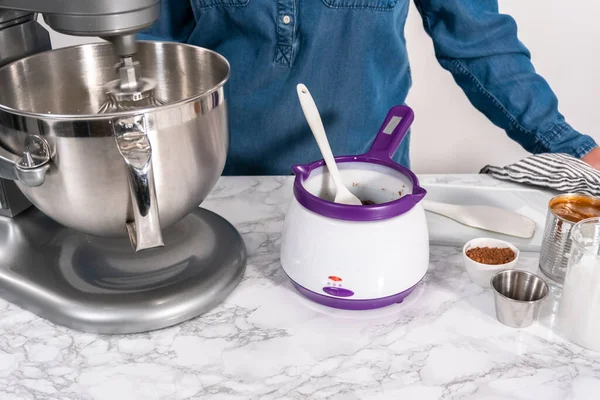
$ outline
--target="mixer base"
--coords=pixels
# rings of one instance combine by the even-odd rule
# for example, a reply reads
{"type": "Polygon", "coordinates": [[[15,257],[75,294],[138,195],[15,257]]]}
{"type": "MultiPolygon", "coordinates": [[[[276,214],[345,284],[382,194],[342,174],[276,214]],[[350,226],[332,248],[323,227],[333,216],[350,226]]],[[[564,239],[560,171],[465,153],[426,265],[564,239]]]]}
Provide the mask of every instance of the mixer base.
{"type": "Polygon", "coordinates": [[[36,209],[32,208],[13,219],[4,218],[0,219],[0,297],[57,324],[87,332],[117,334],[143,332],[171,326],[205,313],[225,299],[243,278],[246,262],[246,250],[241,236],[229,222],[210,211],[198,209],[173,226],[163,231],[165,247],[134,253],[127,238],[101,238],[86,235],[58,224],[36,209]]]}

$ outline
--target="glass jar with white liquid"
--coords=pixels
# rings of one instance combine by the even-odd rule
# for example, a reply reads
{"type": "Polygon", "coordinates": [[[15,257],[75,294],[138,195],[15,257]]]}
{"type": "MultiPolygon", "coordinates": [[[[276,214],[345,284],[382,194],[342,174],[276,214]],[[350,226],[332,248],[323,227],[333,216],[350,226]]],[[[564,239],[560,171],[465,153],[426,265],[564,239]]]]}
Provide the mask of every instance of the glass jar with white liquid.
{"type": "Polygon", "coordinates": [[[566,338],[576,344],[594,351],[600,351],[600,218],[590,218],[577,223],[571,230],[572,247],[561,298],[558,319],[560,329],[566,338]]]}

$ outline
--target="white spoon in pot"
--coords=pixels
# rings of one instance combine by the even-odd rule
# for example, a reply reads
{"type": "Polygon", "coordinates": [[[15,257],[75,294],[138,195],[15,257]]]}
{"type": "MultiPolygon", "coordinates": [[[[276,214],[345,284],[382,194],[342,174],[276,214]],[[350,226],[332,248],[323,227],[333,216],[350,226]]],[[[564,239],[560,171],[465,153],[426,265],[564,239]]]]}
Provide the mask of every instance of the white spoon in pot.
{"type": "Polygon", "coordinates": [[[334,201],[336,203],[351,205],[362,205],[362,202],[347,189],[343,182],[330,147],[321,118],[316,105],[313,99],[305,85],[299,84],[296,88],[303,112],[308,123],[316,140],[328,169],[336,187],[336,193],[334,201]]]}

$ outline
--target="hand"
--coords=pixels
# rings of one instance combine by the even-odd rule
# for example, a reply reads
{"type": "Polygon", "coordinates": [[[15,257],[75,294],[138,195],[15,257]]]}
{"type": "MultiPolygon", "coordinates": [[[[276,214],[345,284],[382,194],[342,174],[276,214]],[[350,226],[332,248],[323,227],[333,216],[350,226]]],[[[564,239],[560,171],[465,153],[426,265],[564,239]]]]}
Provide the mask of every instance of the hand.
{"type": "Polygon", "coordinates": [[[596,169],[600,170],[600,147],[596,147],[583,157],[582,156],[582,160],[590,165],[596,169]]]}

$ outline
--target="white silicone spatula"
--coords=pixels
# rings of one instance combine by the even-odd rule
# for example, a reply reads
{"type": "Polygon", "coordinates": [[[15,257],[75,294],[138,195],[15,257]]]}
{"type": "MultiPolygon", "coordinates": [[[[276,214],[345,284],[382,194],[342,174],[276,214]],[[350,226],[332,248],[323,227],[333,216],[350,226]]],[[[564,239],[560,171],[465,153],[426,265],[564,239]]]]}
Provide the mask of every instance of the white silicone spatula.
{"type": "Polygon", "coordinates": [[[465,206],[434,202],[425,200],[422,203],[425,210],[448,217],[462,224],[484,230],[522,238],[532,238],[535,232],[536,224],[533,220],[514,212],[496,207],[486,206],[465,206]]]}
{"type": "Polygon", "coordinates": [[[319,147],[330,174],[336,187],[336,192],[334,202],[343,204],[354,205],[362,205],[362,202],[347,189],[342,180],[329,144],[321,118],[316,105],[313,99],[305,85],[300,84],[296,87],[301,106],[305,116],[319,147]]]}

